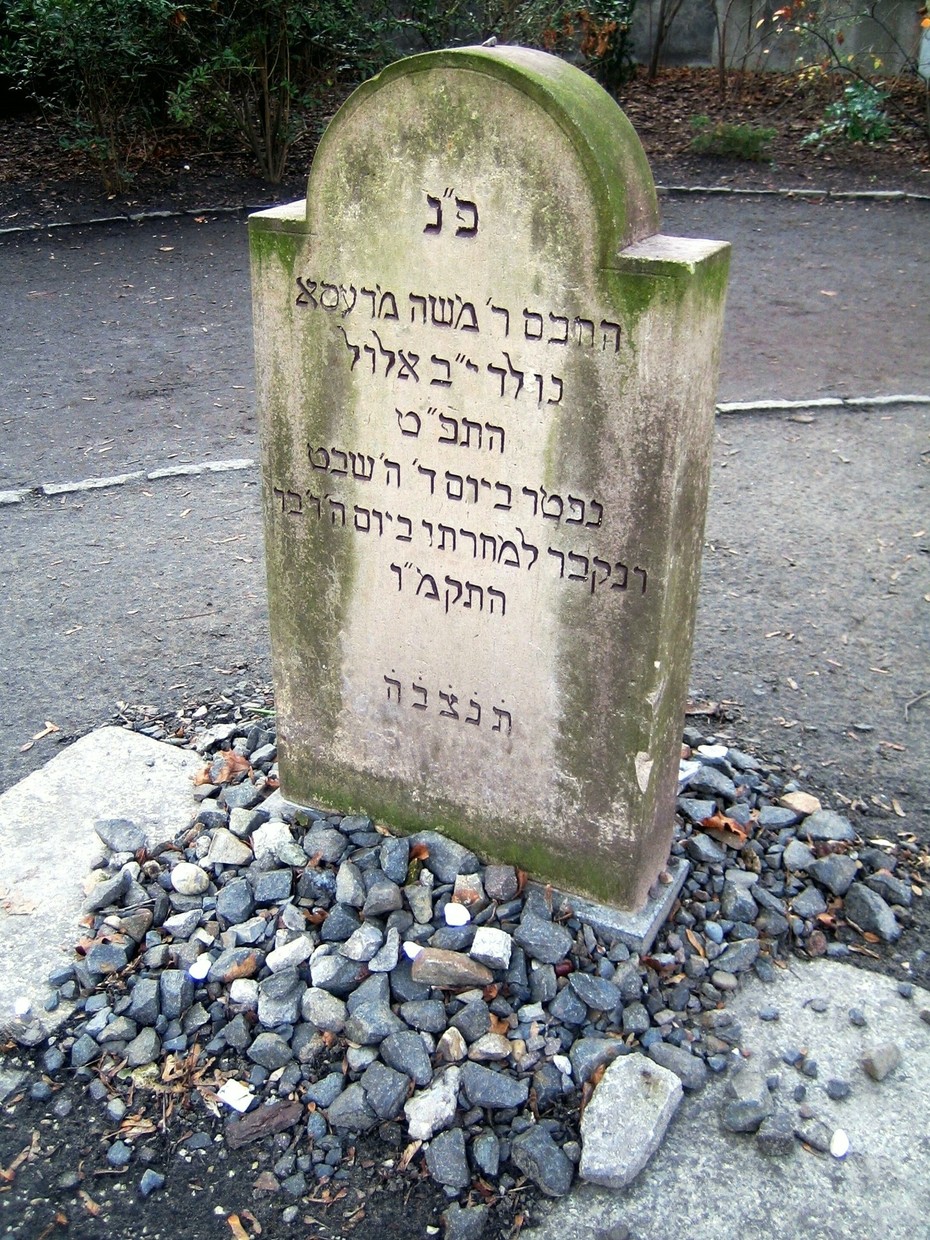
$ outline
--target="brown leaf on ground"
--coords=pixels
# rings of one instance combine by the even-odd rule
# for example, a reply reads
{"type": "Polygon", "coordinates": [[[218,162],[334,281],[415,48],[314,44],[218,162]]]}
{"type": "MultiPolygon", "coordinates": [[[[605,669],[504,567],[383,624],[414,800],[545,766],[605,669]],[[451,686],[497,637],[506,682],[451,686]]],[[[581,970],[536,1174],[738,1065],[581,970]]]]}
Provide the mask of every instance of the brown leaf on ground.
{"type": "Polygon", "coordinates": [[[85,1190],[79,1189],[78,1194],[87,1213],[94,1217],[99,1216],[102,1208],[100,1204],[93,1200],[85,1190]]]}
{"type": "Polygon", "coordinates": [[[232,781],[241,775],[251,776],[252,768],[249,759],[229,749],[216,757],[208,770],[210,777],[209,782],[216,784],[224,784],[232,781]]]}
{"type": "Polygon", "coordinates": [[[232,1213],[226,1220],[234,1240],[249,1240],[248,1234],[242,1225],[238,1215],[232,1213]]]}
{"type": "Polygon", "coordinates": [[[719,811],[701,822],[701,828],[721,844],[739,850],[747,841],[749,837],[747,830],[740,823],[719,811]]]}
{"type": "Polygon", "coordinates": [[[412,1159],[420,1149],[422,1145],[422,1140],[415,1140],[406,1146],[397,1164],[397,1170],[400,1174],[407,1169],[412,1159]]]}

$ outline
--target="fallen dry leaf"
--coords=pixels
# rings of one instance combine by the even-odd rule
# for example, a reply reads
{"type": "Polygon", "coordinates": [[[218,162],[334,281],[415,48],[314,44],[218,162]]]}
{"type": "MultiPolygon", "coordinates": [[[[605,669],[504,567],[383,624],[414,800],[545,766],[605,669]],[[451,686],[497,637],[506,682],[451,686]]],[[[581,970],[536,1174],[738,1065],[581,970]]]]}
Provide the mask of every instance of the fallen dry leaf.
{"type": "Polygon", "coordinates": [[[236,778],[239,774],[251,775],[252,769],[249,759],[229,749],[221,753],[207,769],[210,776],[209,782],[216,784],[225,784],[236,778]]]}
{"type": "Polygon", "coordinates": [[[749,837],[747,830],[735,820],[719,812],[702,821],[701,826],[703,830],[723,845],[739,850],[747,841],[749,837]]]}
{"type": "Polygon", "coordinates": [[[96,1217],[101,1213],[102,1206],[93,1200],[85,1190],[80,1189],[78,1194],[84,1206],[84,1208],[91,1216],[96,1217]]]}
{"type": "Polygon", "coordinates": [[[249,1240],[248,1234],[243,1227],[238,1215],[232,1213],[226,1220],[228,1225],[235,1240],[249,1240]]]}
{"type": "Polygon", "coordinates": [[[420,1149],[422,1145],[422,1140],[417,1140],[408,1144],[405,1148],[402,1155],[397,1164],[397,1172],[404,1172],[408,1167],[412,1159],[420,1149]]]}

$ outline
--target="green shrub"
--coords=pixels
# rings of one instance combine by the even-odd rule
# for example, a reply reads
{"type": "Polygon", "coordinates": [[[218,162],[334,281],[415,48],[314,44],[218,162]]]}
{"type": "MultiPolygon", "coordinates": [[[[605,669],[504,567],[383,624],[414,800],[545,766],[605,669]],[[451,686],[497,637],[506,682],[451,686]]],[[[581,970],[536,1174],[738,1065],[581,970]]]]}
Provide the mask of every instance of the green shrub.
{"type": "Polygon", "coordinates": [[[714,123],[705,115],[692,117],[691,124],[694,134],[689,149],[698,154],[759,162],[771,159],[767,146],[776,135],[777,129],[718,121],[714,123]]]}
{"type": "Polygon", "coordinates": [[[864,81],[854,80],[845,87],[842,98],[826,107],[821,125],[802,140],[802,145],[822,145],[831,140],[838,139],[855,142],[878,143],[888,140],[891,133],[891,125],[885,110],[887,93],[864,81]]]}
{"type": "Polygon", "coordinates": [[[171,100],[174,118],[191,125],[216,123],[219,118],[239,132],[248,144],[266,180],[275,185],[281,181],[291,145],[302,132],[303,116],[321,90],[337,81],[358,82],[384,63],[387,20],[376,7],[363,10],[348,0],[248,0],[212,0],[208,3],[189,3],[183,11],[183,34],[191,69],[183,76],[171,100]]]}
{"type": "Polygon", "coordinates": [[[109,193],[125,189],[130,179],[129,158],[156,122],[166,117],[167,97],[177,72],[177,5],[171,0],[9,0],[6,9],[6,36],[0,44],[0,68],[34,101],[64,117],[71,131],[70,144],[87,152],[97,163],[109,193]]]}

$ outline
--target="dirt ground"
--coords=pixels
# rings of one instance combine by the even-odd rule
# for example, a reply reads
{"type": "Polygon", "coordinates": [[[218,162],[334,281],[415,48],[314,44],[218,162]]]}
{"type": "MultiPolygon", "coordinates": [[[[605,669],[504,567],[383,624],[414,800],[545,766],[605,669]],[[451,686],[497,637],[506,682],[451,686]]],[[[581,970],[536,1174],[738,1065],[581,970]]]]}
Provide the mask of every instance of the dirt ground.
{"type": "MultiPolygon", "coordinates": [[[[692,688],[713,713],[698,724],[770,759],[852,818],[866,836],[911,833],[930,851],[926,770],[930,751],[929,701],[904,708],[930,686],[928,661],[930,409],[915,405],[868,412],[819,411],[718,419],[692,688]]],[[[1,514],[0,788],[39,766],[61,742],[113,717],[119,700],[165,712],[182,701],[212,702],[270,678],[256,470],[28,502],[1,514]],[[62,731],[29,744],[48,718],[62,731]]],[[[243,220],[203,218],[0,238],[8,293],[0,320],[0,488],[183,462],[256,455],[243,220]]],[[[734,265],[721,389],[724,399],[930,391],[925,321],[929,206],[681,199],[663,203],[665,231],[731,239],[734,265]]],[[[368,1239],[431,1234],[446,1203],[433,1186],[384,1165],[398,1150],[379,1141],[358,1145],[343,1198],[302,1203],[296,1224],[282,1223],[283,1200],[261,1185],[272,1155],[225,1149],[211,1116],[179,1106],[166,1132],[142,1141],[156,1169],[169,1168],[168,1187],[142,1203],[136,1190],[142,1166],[120,1175],[104,1161],[114,1126],[73,1082],[47,1100],[13,1099],[0,1120],[0,1232],[23,1240],[239,1236],[228,1217],[234,1213],[245,1236],[368,1239]],[[212,1135],[205,1153],[179,1156],[180,1142],[195,1127],[212,1135]]],[[[748,89],[727,104],[755,122],[782,124],[770,165],[743,165],[698,159],[686,152],[690,115],[715,112],[713,75],[677,70],[624,100],[661,182],[930,192],[928,150],[904,134],[888,147],[820,152],[796,144],[820,114],[809,98],[748,89]]],[[[0,226],[90,218],[134,210],[271,202],[241,151],[200,151],[171,137],[123,200],[106,200],[93,174],[62,151],[53,127],[34,119],[0,123],[0,226]]],[[[930,984],[930,918],[925,896],[899,945],[858,962],[930,984]]],[[[495,1236],[515,1236],[545,1205],[517,1192],[497,1222],[495,1236]]],[[[302,193],[310,148],[303,147],[278,198],[302,193]]]]}

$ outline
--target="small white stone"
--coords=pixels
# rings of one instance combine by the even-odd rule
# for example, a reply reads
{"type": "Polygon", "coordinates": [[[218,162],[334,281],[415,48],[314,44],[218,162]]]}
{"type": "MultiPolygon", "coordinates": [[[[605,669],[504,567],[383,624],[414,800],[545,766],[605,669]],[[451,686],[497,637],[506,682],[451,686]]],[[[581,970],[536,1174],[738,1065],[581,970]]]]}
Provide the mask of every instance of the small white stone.
{"type": "Polygon", "coordinates": [[[288,968],[299,966],[313,954],[314,948],[313,942],[308,935],[302,935],[276,948],[266,956],[266,963],[273,974],[288,968]]]}
{"type": "Polygon", "coordinates": [[[830,1144],[830,1152],[832,1156],[838,1159],[844,1158],[848,1152],[850,1147],[849,1138],[844,1130],[838,1129],[833,1133],[830,1144]]]}
{"type": "Polygon", "coordinates": [[[462,927],[468,924],[471,920],[471,915],[468,909],[464,905],[456,903],[450,902],[445,905],[444,912],[445,921],[448,926],[457,927],[462,927]]]}
{"type": "Polygon", "coordinates": [[[201,867],[189,862],[181,862],[174,867],[171,872],[171,882],[174,889],[180,894],[193,896],[203,894],[209,885],[209,876],[201,867]]]}
{"type": "Polygon", "coordinates": [[[728,752],[728,747],[722,744],[708,745],[700,745],[696,751],[703,757],[713,760],[719,760],[725,758],[728,752]]]}
{"type": "Polygon", "coordinates": [[[572,1065],[570,1060],[567,1056],[559,1054],[554,1056],[552,1061],[555,1067],[564,1075],[570,1078],[572,1077],[572,1065]]]}
{"type": "Polygon", "coordinates": [[[205,979],[210,969],[213,962],[208,953],[203,953],[195,959],[188,969],[188,973],[191,978],[195,980],[201,980],[205,979]]]}
{"type": "Polygon", "coordinates": [[[229,996],[231,1001],[239,1006],[253,1010],[257,1008],[259,990],[257,980],[248,978],[239,978],[232,981],[229,990],[229,996]]]}
{"type": "Polygon", "coordinates": [[[469,954],[471,958],[494,970],[504,970],[509,967],[513,942],[511,936],[504,931],[493,927],[482,926],[477,929],[469,954]]]}
{"type": "Polygon", "coordinates": [[[416,959],[423,949],[423,945],[412,941],[408,940],[403,943],[403,950],[406,957],[412,961],[416,959]]]}
{"type": "Polygon", "coordinates": [[[460,1068],[453,1066],[437,1076],[429,1086],[413,1095],[405,1104],[404,1109],[408,1124],[408,1132],[410,1140],[429,1140],[437,1132],[449,1126],[455,1118],[460,1078],[460,1068]]]}
{"type": "Polygon", "coordinates": [[[233,1079],[229,1079],[218,1089],[217,1094],[218,1099],[242,1114],[249,1109],[255,1096],[251,1090],[240,1081],[233,1079]]]}
{"type": "Polygon", "coordinates": [[[14,1010],[17,1017],[24,1018],[30,1013],[31,1007],[31,1002],[26,996],[20,996],[16,998],[14,1005],[14,1010]]]}

